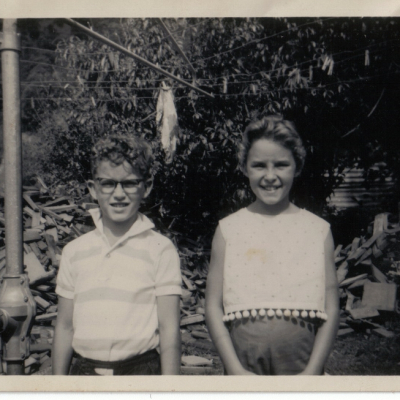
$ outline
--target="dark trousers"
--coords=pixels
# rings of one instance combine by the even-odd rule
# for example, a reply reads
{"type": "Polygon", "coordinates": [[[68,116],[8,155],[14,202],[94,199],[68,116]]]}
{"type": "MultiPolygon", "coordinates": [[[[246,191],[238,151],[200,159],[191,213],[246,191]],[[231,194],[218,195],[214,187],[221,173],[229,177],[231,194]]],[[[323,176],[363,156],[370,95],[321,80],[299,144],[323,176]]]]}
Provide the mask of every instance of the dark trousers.
{"type": "Polygon", "coordinates": [[[147,352],[122,361],[109,362],[94,360],[82,357],[78,355],[77,359],[70,371],[70,375],[161,375],[161,365],[159,353],[154,349],[147,352]]]}

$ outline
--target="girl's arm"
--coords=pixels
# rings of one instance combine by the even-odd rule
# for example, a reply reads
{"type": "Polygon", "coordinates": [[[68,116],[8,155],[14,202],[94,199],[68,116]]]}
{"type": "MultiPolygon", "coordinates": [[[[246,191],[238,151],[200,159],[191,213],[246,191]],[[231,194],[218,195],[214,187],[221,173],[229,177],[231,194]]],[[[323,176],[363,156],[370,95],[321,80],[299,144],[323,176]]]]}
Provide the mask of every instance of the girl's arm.
{"type": "Polygon", "coordinates": [[[209,271],[207,279],[206,302],[206,320],[212,340],[218,352],[229,375],[240,375],[253,374],[243,368],[236,354],[227,328],[222,320],[223,314],[223,303],[222,299],[223,285],[223,273],[225,253],[225,241],[218,226],[213,241],[209,271]]]}
{"type": "Polygon", "coordinates": [[[325,241],[326,298],[325,311],[329,318],[319,328],[315,340],[311,356],[307,366],[301,375],[322,375],[325,363],[330,353],[337,334],[339,319],[339,302],[338,285],[334,260],[334,245],[331,232],[330,231],[325,241]]]}
{"type": "Polygon", "coordinates": [[[181,298],[177,295],[165,295],[157,297],[158,322],[159,324],[160,348],[161,364],[161,369],[162,375],[179,375],[180,371],[181,357],[180,317],[180,309],[179,304],[181,298]]]}
{"type": "Polygon", "coordinates": [[[53,375],[68,375],[73,351],[72,347],[73,331],[72,319],[73,313],[73,300],[59,296],[58,305],[58,314],[52,351],[52,371],[53,375]]]}

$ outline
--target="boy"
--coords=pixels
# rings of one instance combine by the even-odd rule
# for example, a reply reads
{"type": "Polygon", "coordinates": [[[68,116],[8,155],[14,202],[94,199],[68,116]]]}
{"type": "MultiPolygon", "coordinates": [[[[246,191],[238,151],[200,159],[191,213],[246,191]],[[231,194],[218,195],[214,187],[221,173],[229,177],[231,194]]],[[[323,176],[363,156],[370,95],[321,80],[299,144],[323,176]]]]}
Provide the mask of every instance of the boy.
{"type": "Polygon", "coordinates": [[[123,136],[111,136],[100,141],[93,147],[92,164],[92,179],[88,183],[90,194],[98,201],[100,209],[91,210],[96,229],[74,240],[64,247],[55,291],[59,295],[58,316],[53,347],[53,374],[68,374],[74,350],[78,357],[70,373],[74,375],[144,375],[179,374],[180,357],[179,305],[181,290],[181,281],[179,257],[171,241],[153,230],[154,224],[139,211],[140,202],[148,196],[152,188],[151,169],[153,158],[150,146],[140,138],[123,136]]]}

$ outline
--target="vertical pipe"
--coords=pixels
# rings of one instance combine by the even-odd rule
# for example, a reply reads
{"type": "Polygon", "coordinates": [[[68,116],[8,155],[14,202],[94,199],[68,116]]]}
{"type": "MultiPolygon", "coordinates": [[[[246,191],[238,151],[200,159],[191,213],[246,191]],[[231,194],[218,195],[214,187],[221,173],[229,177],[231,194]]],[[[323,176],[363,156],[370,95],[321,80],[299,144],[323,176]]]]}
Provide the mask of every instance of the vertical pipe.
{"type": "Polygon", "coordinates": [[[3,19],[3,42],[1,46],[1,52],[3,100],[3,140],[5,175],[5,212],[6,234],[6,271],[8,275],[17,275],[23,273],[22,228],[22,163],[20,113],[20,93],[19,70],[19,42],[17,32],[17,19],[3,19]]]}
{"type": "MultiPolygon", "coordinates": [[[[1,45],[2,85],[3,109],[3,143],[5,174],[5,214],[6,236],[6,276],[23,274],[22,227],[22,160],[20,114],[20,93],[19,70],[19,38],[17,34],[17,19],[3,19],[3,39],[1,45]]],[[[24,360],[7,362],[7,375],[24,375],[24,360]]]]}

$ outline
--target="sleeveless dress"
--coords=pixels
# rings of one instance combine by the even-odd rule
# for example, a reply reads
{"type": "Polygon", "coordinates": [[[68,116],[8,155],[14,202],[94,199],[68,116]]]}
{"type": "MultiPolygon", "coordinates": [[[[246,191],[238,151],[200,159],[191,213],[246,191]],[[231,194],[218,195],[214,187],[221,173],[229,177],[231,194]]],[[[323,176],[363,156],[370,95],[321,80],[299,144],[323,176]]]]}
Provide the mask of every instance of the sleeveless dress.
{"type": "Polygon", "coordinates": [[[302,371],[307,364],[312,350],[316,329],[327,317],[325,313],[325,264],[324,243],[330,228],[328,222],[305,210],[299,209],[297,213],[268,216],[254,213],[245,208],[221,220],[219,224],[226,243],[223,288],[224,321],[229,325],[232,341],[239,358],[245,368],[258,374],[296,374],[302,371]]]}

